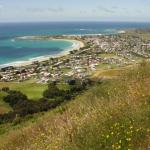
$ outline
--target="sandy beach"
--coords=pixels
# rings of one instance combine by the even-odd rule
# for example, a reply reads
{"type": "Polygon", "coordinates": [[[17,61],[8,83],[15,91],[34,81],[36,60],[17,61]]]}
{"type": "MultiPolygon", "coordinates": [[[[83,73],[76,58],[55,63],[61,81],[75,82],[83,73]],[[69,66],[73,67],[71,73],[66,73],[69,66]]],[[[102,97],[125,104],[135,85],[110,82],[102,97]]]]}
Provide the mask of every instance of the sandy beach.
{"type": "MultiPolygon", "coordinates": [[[[71,47],[68,48],[63,50],[63,51],[58,54],[54,55],[47,55],[38,57],[32,58],[26,61],[18,61],[2,65],[0,65],[0,68],[10,66],[18,67],[30,65],[34,62],[37,61],[41,62],[44,61],[51,59],[49,58],[54,58],[63,56],[69,54],[69,52],[74,50],[78,50],[83,47],[84,47],[84,43],[80,41],[76,40],[62,39],[58,39],[52,38],[48,40],[55,40],[72,42],[73,43],[71,47]]],[[[39,39],[38,37],[34,36],[26,36],[22,37],[18,37],[18,39],[23,40],[35,40],[39,39]]]]}

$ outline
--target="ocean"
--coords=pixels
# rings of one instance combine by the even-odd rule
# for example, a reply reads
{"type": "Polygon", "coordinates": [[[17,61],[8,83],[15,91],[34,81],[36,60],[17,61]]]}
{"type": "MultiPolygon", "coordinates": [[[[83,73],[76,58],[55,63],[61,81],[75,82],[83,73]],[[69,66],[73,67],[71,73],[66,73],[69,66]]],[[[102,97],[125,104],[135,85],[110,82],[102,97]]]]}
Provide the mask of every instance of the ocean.
{"type": "Polygon", "coordinates": [[[118,33],[118,31],[126,29],[127,29],[150,28],[150,23],[142,23],[134,22],[136,23],[128,22],[44,22],[40,23],[36,22],[37,23],[0,23],[0,65],[8,64],[9,63],[23,61],[27,61],[33,58],[49,55],[55,55],[60,53],[66,49],[68,49],[72,46],[73,42],[63,41],[54,41],[34,40],[16,40],[16,37],[24,36],[55,35],[78,35],[99,34],[114,34],[118,33]]]}

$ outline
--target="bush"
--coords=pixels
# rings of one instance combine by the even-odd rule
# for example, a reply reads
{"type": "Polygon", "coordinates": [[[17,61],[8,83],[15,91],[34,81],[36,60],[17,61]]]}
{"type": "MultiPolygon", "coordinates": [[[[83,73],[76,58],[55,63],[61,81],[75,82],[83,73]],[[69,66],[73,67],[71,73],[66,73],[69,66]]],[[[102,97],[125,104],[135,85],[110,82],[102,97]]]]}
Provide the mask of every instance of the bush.
{"type": "Polygon", "coordinates": [[[0,124],[10,121],[13,121],[16,115],[14,112],[10,112],[6,114],[0,114],[0,124]]]}
{"type": "Polygon", "coordinates": [[[3,87],[1,90],[4,92],[9,92],[9,87],[3,87]]]}
{"type": "Polygon", "coordinates": [[[0,73],[0,79],[4,78],[3,77],[0,73]]]}
{"type": "Polygon", "coordinates": [[[19,115],[20,119],[16,119],[16,124],[20,122],[23,119],[21,118],[36,113],[44,111],[49,111],[47,110],[55,108],[65,101],[69,101],[79,93],[84,90],[85,90],[88,85],[91,85],[91,81],[89,80],[84,81],[80,80],[71,80],[71,82],[67,84],[71,85],[69,90],[61,90],[57,87],[56,82],[51,83],[48,85],[48,89],[43,93],[43,98],[37,101],[33,101],[28,99],[27,96],[18,91],[14,91],[8,90],[10,89],[6,87],[2,90],[5,91],[7,91],[8,94],[5,98],[4,96],[4,101],[10,105],[13,109],[13,112],[6,114],[0,115],[0,123],[11,121],[12,121],[19,115]],[[50,101],[49,99],[54,99],[50,101]]]}
{"type": "Polygon", "coordinates": [[[39,112],[40,110],[39,104],[38,106],[37,103],[33,101],[28,101],[30,100],[26,101],[19,101],[14,107],[14,111],[15,113],[20,115],[21,116],[25,116],[29,114],[33,114],[39,112]]]}
{"type": "Polygon", "coordinates": [[[4,96],[4,100],[7,104],[8,102],[10,106],[13,107],[15,106],[13,105],[15,105],[19,102],[23,101],[27,101],[27,96],[18,91],[9,91],[9,93],[5,98],[4,96]]]}
{"type": "Polygon", "coordinates": [[[61,95],[61,92],[56,85],[57,84],[50,84],[49,83],[48,88],[45,92],[44,90],[43,97],[47,98],[51,99],[49,98],[54,98],[61,95]]]}

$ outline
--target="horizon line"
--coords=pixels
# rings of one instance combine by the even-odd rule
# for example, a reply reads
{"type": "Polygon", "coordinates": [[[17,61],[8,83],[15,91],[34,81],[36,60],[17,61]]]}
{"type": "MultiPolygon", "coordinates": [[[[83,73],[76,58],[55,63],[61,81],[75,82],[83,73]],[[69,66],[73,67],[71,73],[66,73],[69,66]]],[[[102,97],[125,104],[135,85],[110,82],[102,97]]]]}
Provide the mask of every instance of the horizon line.
{"type": "Polygon", "coordinates": [[[3,23],[1,24],[8,23],[55,23],[60,22],[64,23],[62,22],[70,23],[75,22],[76,23],[81,22],[85,23],[83,22],[92,22],[90,23],[94,22],[101,23],[99,22],[106,23],[104,22],[109,23],[150,23],[150,21],[134,21],[124,20],[126,21],[119,20],[121,21],[117,20],[119,21],[115,20],[116,21],[106,20],[108,21],[104,20],[99,21],[97,20],[87,20],[83,21],[79,20],[66,20],[62,21],[64,20],[60,20],[46,21],[42,21],[38,20],[40,21],[4,21],[0,22],[0,24],[3,23]]]}

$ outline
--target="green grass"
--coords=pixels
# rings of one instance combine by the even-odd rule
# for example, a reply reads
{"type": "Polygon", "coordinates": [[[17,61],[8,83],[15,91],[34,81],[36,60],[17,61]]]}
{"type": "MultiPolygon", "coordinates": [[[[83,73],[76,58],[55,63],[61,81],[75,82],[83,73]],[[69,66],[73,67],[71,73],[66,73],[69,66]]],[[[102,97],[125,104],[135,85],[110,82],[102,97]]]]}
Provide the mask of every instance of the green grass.
{"type": "Polygon", "coordinates": [[[145,31],[147,30],[144,31],[142,30],[127,30],[126,34],[124,35],[127,35],[132,36],[130,35],[135,36],[137,36],[143,39],[144,40],[150,40],[150,31],[149,30],[145,31]]]}
{"type": "Polygon", "coordinates": [[[28,96],[29,99],[38,100],[40,98],[42,98],[42,94],[43,92],[47,87],[47,85],[34,83],[32,82],[26,82],[18,83],[14,82],[11,82],[7,83],[0,83],[0,88],[4,87],[8,87],[12,90],[15,90],[20,91],[28,96]]]}
{"type": "Polygon", "coordinates": [[[75,100],[61,106],[54,110],[47,113],[40,119],[34,124],[31,124],[27,127],[10,132],[2,138],[0,139],[4,150],[10,149],[14,149],[51,150],[115,150],[119,149],[124,150],[147,150],[149,146],[150,142],[150,73],[150,63],[142,63],[141,65],[135,66],[131,68],[127,71],[122,72],[121,76],[116,79],[108,80],[91,88],[84,93],[78,96],[75,100]]]}
{"type": "Polygon", "coordinates": [[[111,79],[115,77],[117,77],[121,75],[121,72],[123,72],[123,68],[119,68],[121,69],[114,69],[102,70],[98,70],[94,72],[91,76],[92,79],[97,79],[104,78],[111,79]]]}
{"type": "Polygon", "coordinates": [[[2,92],[0,92],[0,114],[3,114],[8,112],[12,110],[10,106],[6,103],[3,101],[3,97],[7,95],[6,94],[2,92]]]}
{"type": "Polygon", "coordinates": [[[62,68],[62,71],[65,73],[67,73],[71,71],[73,69],[69,68],[62,68]]]}
{"type": "Polygon", "coordinates": [[[95,69],[103,69],[103,70],[116,68],[118,66],[115,64],[111,64],[105,63],[101,63],[95,67],[97,68],[95,69]]]}
{"type": "MultiPolygon", "coordinates": [[[[39,84],[28,81],[29,82],[18,83],[12,82],[14,83],[10,82],[12,83],[8,82],[10,83],[0,83],[0,89],[4,87],[8,87],[12,90],[15,90],[20,91],[26,95],[27,95],[29,99],[36,100],[40,99],[41,98],[42,98],[43,91],[47,88],[47,85],[39,84]]],[[[3,97],[7,95],[6,94],[1,92],[0,93],[0,114],[5,113],[6,113],[12,110],[10,106],[6,103],[3,101],[3,97]]]]}
{"type": "Polygon", "coordinates": [[[57,87],[61,90],[69,90],[70,86],[69,85],[64,83],[60,83],[60,85],[59,83],[57,87]]]}

